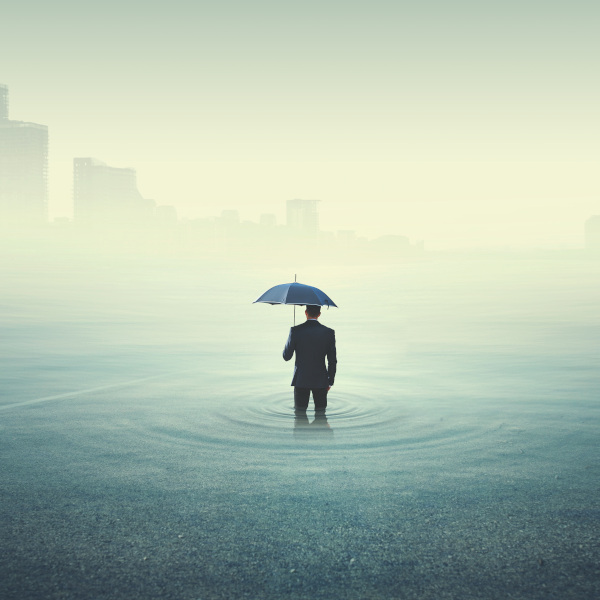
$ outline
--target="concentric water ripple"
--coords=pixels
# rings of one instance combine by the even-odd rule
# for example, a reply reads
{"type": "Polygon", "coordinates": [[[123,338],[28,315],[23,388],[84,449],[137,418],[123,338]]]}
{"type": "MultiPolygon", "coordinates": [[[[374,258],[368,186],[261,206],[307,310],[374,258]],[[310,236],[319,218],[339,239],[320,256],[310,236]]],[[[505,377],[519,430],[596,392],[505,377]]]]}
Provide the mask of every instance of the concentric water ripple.
{"type": "Polygon", "coordinates": [[[194,411],[181,407],[166,419],[155,422],[143,433],[166,445],[187,446],[225,451],[259,449],[263,452],[297,452],[301,450],[317,450],[326,447],[328,452],[383,453],[399,450],[405,452],[448,448],[469,442],[484,435],[483,429],[470,420],[468,425],[457,419],[443,419],[426,403],[417,403],[409,398],[399,399],[397,394],[379,392],[375,396],[372,389],[356,389],[352,392],[330,393],[326,414],[318,414],[311,408],[301,413],[294,413],[292,394],[288,391],[259,395],[258,390],[230,391],[222,402],[194,411]]]}

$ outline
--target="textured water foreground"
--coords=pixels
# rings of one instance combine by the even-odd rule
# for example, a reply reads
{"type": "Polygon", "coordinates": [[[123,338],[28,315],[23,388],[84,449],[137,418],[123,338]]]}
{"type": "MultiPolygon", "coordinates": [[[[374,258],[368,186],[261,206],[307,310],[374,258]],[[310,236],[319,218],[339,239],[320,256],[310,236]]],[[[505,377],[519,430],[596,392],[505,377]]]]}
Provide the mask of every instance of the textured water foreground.
{"type": "Polygon", "coordinates": [[[8,273],[13,285],[4,302],[0,418],[2,457],[0,497],[0,591],[3,598],[596,598],[600,592],[600,522],[598,440],[600,264],[580,261],[432,262],[399,266],[393,276],[366,270],[359,279],[312,274],[342,308],[324,312],[323,321],[337,330],[339,370],[326,418],[293,416],[289,366],[279,358],[292,317],[285,307],[251,306],[254,294],[286,277],[280,272],[206,272],[188,278],[189,265],[118,267],[91,275],[36,278],[8,273]]]}

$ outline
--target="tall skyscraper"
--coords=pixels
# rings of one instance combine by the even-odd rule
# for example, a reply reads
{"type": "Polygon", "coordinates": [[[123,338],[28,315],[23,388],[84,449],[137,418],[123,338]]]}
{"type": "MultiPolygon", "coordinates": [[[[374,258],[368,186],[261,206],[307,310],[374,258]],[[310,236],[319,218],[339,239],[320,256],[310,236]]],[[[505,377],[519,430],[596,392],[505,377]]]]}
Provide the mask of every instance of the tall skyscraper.
{"type": "Polygon", "coordinates": [[[8,87],[0,84],[0,224],[39,224],[47,222],[47,205],[48,201],[47,180],[48,150],[48,131],[47,126],[34,123],[8,120],[8,87]]]}
{"type": "Polygon", "coordinates": [[[136,173],[135,169],[111,167],[94,158],[74,158],[74,221],[83,224],[92,224],[131,225],[151,217],[155,205],[154,201],[143,198],[137,188],[136,173]]]}
{"type": "Polygon", "coordinates": [[[286,223],[288,227],[298,232],[308,234],[316,234],[319,230],[319,223],[317,207],[318,200],[291,199],[287,201],[287,218],[286,223]]]}

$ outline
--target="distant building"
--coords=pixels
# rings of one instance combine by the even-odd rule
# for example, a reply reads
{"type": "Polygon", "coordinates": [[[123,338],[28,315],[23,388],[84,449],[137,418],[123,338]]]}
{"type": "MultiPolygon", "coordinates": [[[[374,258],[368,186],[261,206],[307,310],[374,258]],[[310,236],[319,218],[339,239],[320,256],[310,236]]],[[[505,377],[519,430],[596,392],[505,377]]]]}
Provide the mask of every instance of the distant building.
{"type": "Polygon", "coordinates": [[[337,230],[337,241],[344,245],[350,245],[356,242],[357,237],[355,230],[337,230]]]}
{"type": "Polygon", "coordinates": [[[262,227],[266,227],[270,228],[276,226],[276,216],[273,214],[267,213],[265,213],[260,215],[259,220],[259,225],[262,227]]]}
{"type": "Polygon", "coordinates": [[[156,221],[160,224],[166,224],[173,225],[177,223],[178,219],[178,215],[177,211],[175,207],[170,205],[162,205],[156,207],[155,211],[155,215],[156,221]]]}
{"type": "Polygon", "coordinates": [[[0,84],[0,121],[8,119],[8,87],[4,85],[0,84]]]}
{"type": "Polygon", "coordinates": [[[8,87],[0,84],[0,223],[16,223],[39,224],[47,222],[47,207],[48,201],[47,178],[48,156],[48,126],[27,122],[8,120],[8,87]]]}
{"type": "Polygon", "coordinates": [[[313,200],[293,199],[287,201],[287,226],[292,229],[298,232],[308,234],[316,234],[319,230],[319,221],[317,207],[318,200],[313,200]]]}
{"type": "Polygon", "coordinates": [[[589,250],[600,251],[600,215],[593,215],[585,222],[585,247],[589,250]]]}
{"type": "Polygon", "coordinates": [[[228,210],[222,210],[220,221],[222,224],[228,226],[239,225],[240,221],[239,211],[230,209],[228,210]]]}
{"type": "Polygon", "coordinates": [[[74,221],[81,224],[125,224],[130,225],[140,221],[146,221],[152,216],[155,202],[143,198],[137,188],[136,170],[128,168],[116,168],[107,165],[103,162],[93,158],[74,158],[74,221]]]}
{"type": "Polygon", "coordinates": [[[392,259],[394,256],[406,255],[415,249],[411,247],[409,239],[407,237],[399,235],[386,235],[377,238],[370,242],[370,246],[375,252],[392,259]]]}

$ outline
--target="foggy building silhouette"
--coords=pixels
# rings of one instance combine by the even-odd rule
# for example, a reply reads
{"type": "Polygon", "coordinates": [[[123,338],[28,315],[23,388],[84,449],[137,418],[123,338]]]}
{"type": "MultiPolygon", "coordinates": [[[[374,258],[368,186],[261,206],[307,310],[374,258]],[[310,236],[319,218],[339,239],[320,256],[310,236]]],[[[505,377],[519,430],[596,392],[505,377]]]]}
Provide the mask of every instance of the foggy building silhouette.
{"type": "Polygon", "coordinates": [[[336,237],[338,242],[346,246],[351,245],[356,242],[357,237],[355,230],[338,230],[336,237]]]}
{"type": "Polygon", "coordinates": [[[276,215],[269,213],[262,213],[259,218],[259,226],[267,228],[274,228],[276,225],[276,215]]]}
{"type": "Polygon", "coordinates": [[[589,250],[600,251],[600,215],[593,215],[585,222],[585,247],[589,250]]]}
{"type": "Polygon", "coordinates": [[[47,222],[47,207],[48,201],[47,178],[48,156],[48,126],[34,123],[10,120],[8,108],[8,87],[0,84],[0,222],[7,223],[41,224],[47,222]]]}
{"type": "Polygon", "coordinates": [[[177,210],[174,206],[168,205],[162,205],[156,207],[155,212],[155,217],[158,223],[163,224],[175,225],[178,220],[178,215],[177,210]]]}
{"type": "Polygon", "coordinates": [[[291,199],[287,201],[287,218],[286,223],[288,227],[300,233],[311,234],[316,234],[319,230],[319,221],[317,207],[318,200],[291,199]]]}
{"type": "Polygon", "coordinates": [[[103,162],[94,158],[74,158],[74,221],[83,224],[130,224],[148,219],[152,216],[155,203],[151,200],[144,199],[138,190],[137,183],[136,170],[129,168],[117,168],[109,166],[103,162]]]}
{"type": "Polygon", "coordinates": [[[0,121],[8,119],[8,88],[6,85],[0,84],[0,121]]]}
{"type": "Polygon", "coordinates": [[[240,224],[240,218],[238,210],[229,209],[225,209],[227,210],[222,210],[220,219],[219,220],[220,223],[226,226],[235,226],[240,224]]]}

